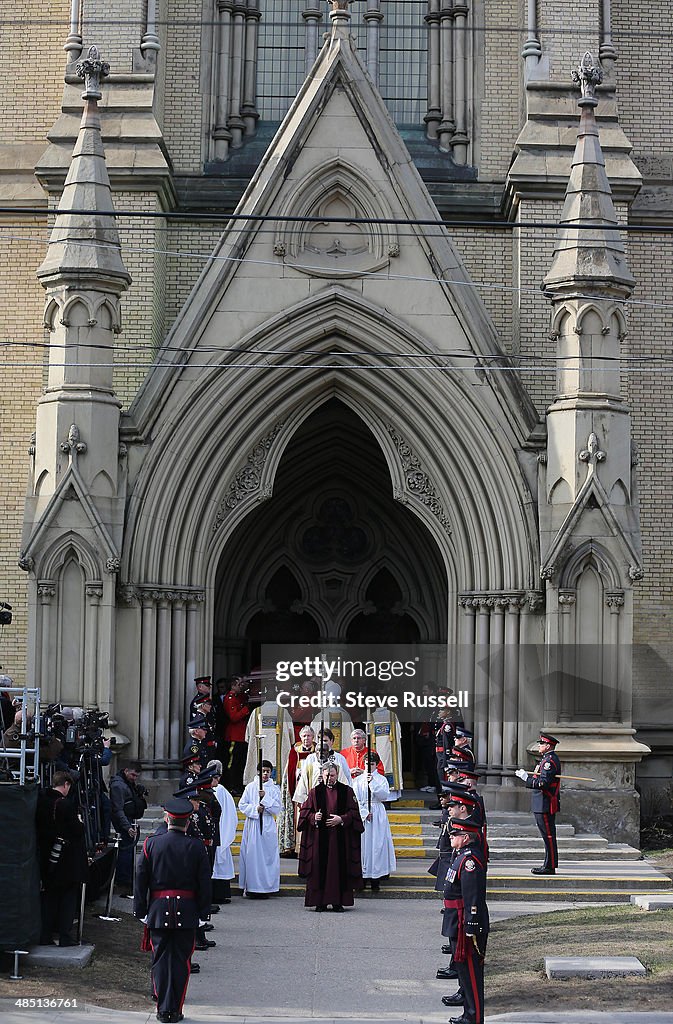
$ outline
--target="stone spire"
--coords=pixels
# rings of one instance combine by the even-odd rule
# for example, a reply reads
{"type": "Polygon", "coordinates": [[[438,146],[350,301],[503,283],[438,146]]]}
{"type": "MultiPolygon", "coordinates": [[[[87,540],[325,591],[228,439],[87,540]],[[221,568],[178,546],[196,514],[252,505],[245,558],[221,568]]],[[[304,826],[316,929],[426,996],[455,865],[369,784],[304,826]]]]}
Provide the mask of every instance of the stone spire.
{"type": "Polygon", "coordinates": [[[101,98],[100,83],[109,73],[109,64],[101,60],[98,48],[91,46],[86,59],[77,64],[76,72],[85,81],[83,116],[46,256],[37,274],[44,287],[72,279],[101,278],[108,281],[117,292],[126,288],[131,280],[122,260],[119,239],[116,227],[109,179],[102,142],[98,102],[101,98]]]}
{"type": "Polygon", "coordinates": [[[594,111],[598,103],[595,91],[602,80],[602,70],[595,62],[591,53],[586,52],[572,80],[580,86],[582,95],[578,103],[581,109],[580,125],[561,219],[562,227],[556,247],[551,268],[544,281],[545,293],[551,298],[582,292],[625,297],[629,296],[635,283],[628,267],[608,180],[594,111]]]}

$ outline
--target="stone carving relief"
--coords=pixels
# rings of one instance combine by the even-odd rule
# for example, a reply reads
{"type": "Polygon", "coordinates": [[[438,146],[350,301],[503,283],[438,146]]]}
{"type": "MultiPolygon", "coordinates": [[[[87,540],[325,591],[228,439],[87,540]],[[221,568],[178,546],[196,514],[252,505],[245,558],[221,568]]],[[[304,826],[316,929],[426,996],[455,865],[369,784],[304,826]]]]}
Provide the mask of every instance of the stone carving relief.
{"type": "Polygon", "coordinates": [[[262,472],[268,456],[274,441],[282,429],[284,423],[279,423],[259,442],[251,450],[244,465],[239,468],[233,480],[229,485],[225,498],[221,501],[211,531],[216,532],[231,512],[245,499],[256,493],[260,500],[268,500],[271,496],[271,488],[267,486],[262,487],[261,482],[262,472]]]}
{"type": "Polygon", "coordinates": [[[420,461],[407,443],[390,423],[386,428],[396,448],[403,470],[405,478],[405,493],[400,495],[395,491],[396,500],[408,501],[408,496],[413,496],[425,505],[437,519],[446,533],[451,534],[451,526],[435,487],[427,474],[423,469],[420,461]]]}
{"type": "Polygon", "coordinates": [[[303,181],[278,212],[282,216],[308,218],[297,222],[280,221],[278,235],[273,244],[274,255],[301,271],[313,276],[331,278],[350,278],[374,272],[387,266],[390,259],[400,255],[400,245],[394,224],[371,223],[376,220],[393,221],[393,213],[381,196],[374,193],[369,183],[359,171],[339,159],[335,159],[303,181]]]}

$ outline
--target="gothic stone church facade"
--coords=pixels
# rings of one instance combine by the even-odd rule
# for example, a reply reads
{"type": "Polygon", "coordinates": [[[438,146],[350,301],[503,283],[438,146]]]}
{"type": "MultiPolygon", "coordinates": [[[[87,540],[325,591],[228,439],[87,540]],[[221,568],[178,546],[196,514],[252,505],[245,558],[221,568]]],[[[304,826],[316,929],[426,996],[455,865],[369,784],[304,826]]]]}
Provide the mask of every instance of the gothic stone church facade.
{"type": "MultiPolygon", "coordinates": [[[[148,761],[179,756],[187,695],[194,675],[248,670],[265,642],[427,644],[447,652],[447,681],[487,710],[474,719],[479,761],[521,764],[541,722],[558,735],[566,771],[596,780],[565,799],[570,817],[619,839],[637,837],[639,795],[670,779],[673,720],[668,642],[673,563],[670,536],[671,377],[666,365],[673,304],[671,238],[647,231],[673,217],[670,81],[655,70],[665,64],[670,18],[642,0],[471,0],[467,3],[174,0],[56,0],[48,10],[29,0],[4,34],[0,167],[5,255],[2,267],[3,512],[0,597],[14,603],[15,624],[2,634],[4,671],[41,687],[44,697],[108,709],[129,750],[148,761]]],[[[493,794],[506,806],[513,789],[493,794]]]]}

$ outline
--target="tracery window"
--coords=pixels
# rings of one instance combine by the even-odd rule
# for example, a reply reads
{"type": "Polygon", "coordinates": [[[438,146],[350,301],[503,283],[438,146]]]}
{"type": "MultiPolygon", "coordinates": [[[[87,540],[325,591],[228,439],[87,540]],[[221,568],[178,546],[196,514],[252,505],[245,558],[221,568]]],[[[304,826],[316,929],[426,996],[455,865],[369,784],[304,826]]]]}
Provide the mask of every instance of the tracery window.
{"type": "MultiPolygon", "coordinates": [[[[362,0],[351,6],[351,29],[360,53],[395,122],[402,128],[422,132],[458,165],[470,163],[472,127],[468,120],[473,107],[471,93],[473,46],[470,3],[455,0],[362,0]]],[[[208,160],[223,161],[257,131],[257,122],[276,124],[284,117],[317,55],[329,25],[327,0],[212,0],[216,27],[213,41],[212,112],[208,160]]]]}

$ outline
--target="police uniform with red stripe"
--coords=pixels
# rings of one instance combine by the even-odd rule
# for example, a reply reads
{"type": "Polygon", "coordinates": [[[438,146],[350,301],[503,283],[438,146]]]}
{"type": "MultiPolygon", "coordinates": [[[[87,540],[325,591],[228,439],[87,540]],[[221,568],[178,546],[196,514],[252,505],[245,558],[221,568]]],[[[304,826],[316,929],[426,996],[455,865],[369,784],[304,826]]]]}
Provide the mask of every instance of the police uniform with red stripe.
{"type": "Polygon", "coordinates": [[[446,877],[442,934],[450,940],[453,956],[453,964],[458,976],[460,999],[446,998],[447,1005],[463,1004],[463,1016],[451,1019],[454,1024],[484,1024],[484,959],[489,929],[489,917],[486,902],[486,864],[482,849],[479,825],[471,819],[459,819],[452,823],[452,834],[468,833],[470,842],[457,851],[446,877]]]}
{"type": "Polygon", "coordinates": [[[175,825],[186,821],[192,812],[192,805],[187,800],[173,799],[166,802],[165,809],[171,817],[167,831],[155,834],[147,838],[138,859],[134,900],[134,913],[137,918],[146,919],[152,951],[151,979],[157,1000],[157,1018],[162,1021],[180,1021],[190,973],[190,960],[194,947],[196,930],[200,920],[205,920],[211,905],[211,872],[209,858],[202,842],[187,835],[175,825]]]}
{"type": "Polygon", "coordinates": [[[540,743],[546,743],[550,748],[542,756],[534,772],[528,776],[525,782],[526,787],[532,790],[531,809],[545,846],[545,859],[542,868],[532,868],[532,874],[554,874],[558,866],[558,853],[555,818],[560,808],[560,784],[561,764],[557,754],[551,748],[557,744],[558,740],[548,734],[540,734],[540,743]]]}

